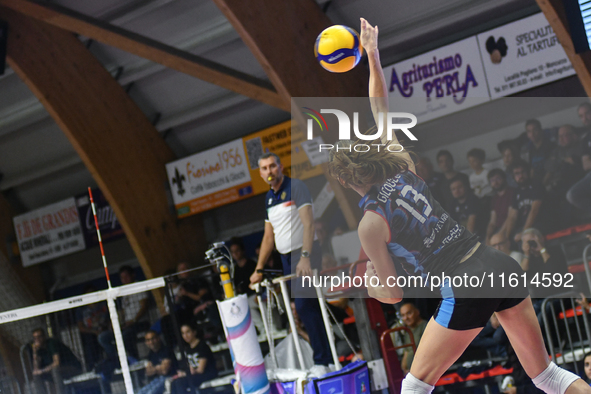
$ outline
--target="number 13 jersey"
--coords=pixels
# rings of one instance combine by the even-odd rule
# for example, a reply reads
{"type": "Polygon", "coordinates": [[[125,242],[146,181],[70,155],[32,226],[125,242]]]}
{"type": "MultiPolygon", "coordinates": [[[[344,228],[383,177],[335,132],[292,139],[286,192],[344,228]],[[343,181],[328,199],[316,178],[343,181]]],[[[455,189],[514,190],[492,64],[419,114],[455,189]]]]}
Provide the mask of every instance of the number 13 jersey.
{"type": "Polygon", "coordinates": [[[436,275],[442,272],[451,272],[460,262],[463,256],[469,252],[478,241],[477,237],[453,220],[450,216],[433,197],[426,183],[419,177],[411,171],[405,171],[385,181],[382,185],[372,187],[359,203],[364,212],[371,211],[384,218],[390,229],[388,248],[391,255],[398,260],[409,275],[420,275],[426,278],[428,273],[436,275]]]}

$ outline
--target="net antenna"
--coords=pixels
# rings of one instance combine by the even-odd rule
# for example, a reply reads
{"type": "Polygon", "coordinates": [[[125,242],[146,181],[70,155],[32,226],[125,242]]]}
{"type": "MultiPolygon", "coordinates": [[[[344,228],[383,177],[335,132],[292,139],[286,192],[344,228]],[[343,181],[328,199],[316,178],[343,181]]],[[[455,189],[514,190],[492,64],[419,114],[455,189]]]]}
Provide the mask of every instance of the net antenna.
{"type": "Polygon", "coordinates": [[[120,324],[115,301],[117,294],[112,288],[105,255],[101,235],[91,188],[88,186],[88,191],[95,223],[105,273],[108,286],[107,295],[107,302],[113,329],[117,351],[127,393],[134,393],[133,385],[128,363],[120,324]]]}

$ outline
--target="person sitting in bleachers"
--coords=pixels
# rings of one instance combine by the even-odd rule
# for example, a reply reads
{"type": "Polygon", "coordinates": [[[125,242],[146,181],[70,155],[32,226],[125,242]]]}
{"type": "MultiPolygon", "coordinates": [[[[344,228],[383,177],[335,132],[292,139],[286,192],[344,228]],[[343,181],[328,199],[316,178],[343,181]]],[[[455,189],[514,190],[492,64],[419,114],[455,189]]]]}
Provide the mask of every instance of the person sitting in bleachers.
{"type": "Polygon", "coordinates": [[[541,182],[543,181],[546,173],[545,166],[545,162],[548,160],[556,145],[546,136],[538,119],[529,119],[525,125],[527,137],[529,141],[525,146],[531,171],[530,175],[532,179],[541,182]]]}
{"type": "Polygon", "coordinates": [[[450,184],[453,179],[459,178],[463,181],[465,185],[469,185],[469,179],[467,175],[459,172],[454,169],[454,159],[450,152],[446,150],[440,150],[437,155],[437,163],[444,176],[441,179],[439,188],[442,193],[442,200],[438,200],[445,210],[449,212],[455,204],[455,201],[450,188],[450,184]]]}
{"type": "Polygon", "coordinates": [[[82,373],[81,363],[79,361],[69,348],[60,341],[53,338],[47,338],[44,328],[38,328],[32,331],[33,340],[28,349],[30,358],[32,362],[33,388],[34,387],[36,394],[41,394],[45,393],[45,382],[54,382],[58,394],[65,394],[65,389],[63,385],[63,380],[82,373]]]}
{"type": "Polygon", "coordinates": [[[585,354],[584,359],[584,369],[585,379],[591,386],[591,352],[589,352],[585,354]]]}
{"type": "Polygon", "coordinates": [[[474,233],[477,231],[477,218],[480,208],[480,204],[477,197],[473,195],[463,178],[458,177],[450,181],[450,190],[454,199],[449,213],[452,218],[471,232],[474,233]]]}
{"type": "Polygon", "coordinates": [[[184,348],[184,354],[187,362],[183,369],[177,370],[177,377],[172,382],[172,394],[186,394],[189,390],[194,393],[202,383],[213,379],[218,376],[218,372],[216,368],[214,356],[211,350],[203,338],[203,332],[197,326],[190,324],[182,324],[181,329],[182,337],[186,344],[184,348]]]}
{"type": "MultiPolygon", "coordinates": [[[[136,338],[138,333],[150,326],[148,319],[149,297],[149,292],[141,292],[122,297],[120,306],[121,312],[121,327],[124,343],[128,354],[138,360],[138,352],[136,344],[136,338]]],[[[112,327],[109,327],[109,329],[99,334],[98,340],[105,352],[108,359],[112,359],[117,357],[117,349],[115,343],[115,339],[112,327]]],[[[135,274],[132,267],[125,265],[119,269],[120,282],[124,285],[130,284],[135,282],[135,274]]]]}
{"type": "Polygon", "coordinates": [[[583,136],[581,141],[582,151],[581,161],[583,170],[585,173],[584,177],[572,186],[567,193],[567,198],[568,202],[583,211],[588,215],[591,214],[591,130],[583,136]]]}
{"type": "Polygon", "coordinates": [[[520,159],[519,152],[511,142],[502,142],[498,144],[500,153],[502,154],[503,170],[505,171],[507,184],[510,187],[516,188],[517,184],[513,178],[512,169],[513,165],[520,159]]]}
{"type": "Polygon", "coordinates": [[[545,191],[541,183],[535,181],[530,178],[530,169],[528,164],[520,160],[513,166],[512,170],[514,178],[518,186],[513,201],[509,210],[507,219],[504,228],[500,231],[504,231],[509,239],[513,238],[517,242],[521,242],[521,234],[524,229],[532,227],[541,228],[544,224],[540,213],[543,200],[545,196],[545,191]]]}
{"type": "Polygon", "coordinates": [[[505,172],[500,169],[493,169],[488,174],[488,180],[493,191],[493,195],[491,198],[491,211],[486,233],[486,239],[488,244],[491,245],[491,237],[495,234],[501,231],[506,221],[510,207],[513,201],[515,189],[507,185],[505,172]]]}
{"type": "Polygon", "coordinates": [[[442,185],[443,177],[443,173],[435,172],[432,164],[430,160],[425,157],[421,157],[418,162],[416,166],[417,175],[423,179],[428,186],[432,194],[437,201],[443,201],[443,193],[441,189],[442,185]]]}
{"type": "MultiPolygon", "coordinates": [[[[412,332],[415,345],[418,346],[427,325],[427,321],[423,319],[417,307],[412,302],[404,301],[400,307],[400,315],[403,326],[409,328],[412,332]]],[[[409,373],[414,357],[414,351],[409,347],[402,349],[401,367],[405,375],[409,373]]],[[[392,334],[391,333],[392,339],[396,346],[411,344],[410,337],[405,331],[400,331],[392,334]]],[[[391,327],[393,328],[398,327],[399,323],[391,327]]]]}
{"type": "Polygon", "coordinates": [[[470,187],[476,197],[481,198],[492,195],[492,189],[488,180],[488,175],[489,171],[483,167],[485,160],[485,151],[478,148],[474,148],[467,152],[467,156],[468,162],[473,172],[469,176],[470,187]]]}
{"type": "Polygon", "coordinates": [[[144,339],[149,351],[147,358],[147,362],[145,370],[145,374],[149,381],[147,385],[143,387],[139,390],[138,394],[161,394],[164,392],[166,379],[174,375],[177,369],[177,360],[171,348],[163,346],[159,336],[155,331],[150,330],[146,332],[144,339]]]}
{"type": "MultiPolygon", "coordinates": [[[[87,305],[76,310],[76,315],[77,323],[80,333],[81,340],[84,351],[84,357],[86,366],[86,370],[92,370],[95,365],[101,358],[101,348],[98,341],[98,336],[102,333],[108,330],[111,325],[107,303],[103,301],[98,303],[87,305]]],[[[87,285],[84,290],[85,294],[91,293],[98,290],[92,285],[87,285]]]]}

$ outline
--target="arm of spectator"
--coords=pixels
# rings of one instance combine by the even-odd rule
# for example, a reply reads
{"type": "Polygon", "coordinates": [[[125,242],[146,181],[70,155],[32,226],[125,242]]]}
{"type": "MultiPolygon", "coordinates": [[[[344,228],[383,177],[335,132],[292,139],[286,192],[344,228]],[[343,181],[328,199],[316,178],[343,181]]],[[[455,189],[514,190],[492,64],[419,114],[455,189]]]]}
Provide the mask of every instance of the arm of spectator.
{"type": "Polygon", "coordinates": [[[467,221],[466,228],[472,233],[476,232],[475,231],[476,225],[476,214],[470,214],[467,221]]]}
{"type": "MultiPolygon", "coordinates": [[[[314,236],[314,221],[312,205],[308,204],[299,208],[298,211],[299,216],[303,225],[303,243],[302,250],[310,252],[312,251],[312,247],[314,236]]],[[[305,258],[302,255],[296,267],[296,276],[312,276],[312,271],[310,257],[305,258]]]]}
{"type": "Polygon", "coordinates": [[[198,364],[197,368],[192,369],[191,373],[194,374],[200,374],[204,373],[205,369],[207,365],[207,359],[205,358],[199,358],[198,360],[198,364]],[[192,371],[194,370],[195,372],[192,371]]]}
{"type": "Polygon", "coordinates": [[[504,231],[506,238],[511,239],[510,237],[514,229],[517,218],[518,212],[515,208],[511,207],[509,209],[507,218],[500,231],[504,231]]]}
{"type": "Polygon", "coordinates": [[[156,368],[153,365],[149,360],[146,365],[145,371],[145,375],[148,376],[152,376],[156,374],[157,372],[156,368]]]}
{"type": "Polygon", "coordinates": [[[591,155],[583,155],[581,159],[582,161],[583,170],[586,172],[591,171],[591,155]]]}
{"type": "Polygon", "coordinates": [[[580,293],[580,296],[582,296],[578,299],[576,299],[577,304],[581,305],[584,308],[588,311],[589,311],[589,307],[590,305],[587,299],[583,293],[580,293]]]}
{"type": "Polygon", "coordinates": [[[533,203],[525,223],[524,225],[524,229],[527,229],[533,227],[538,214],[542,205],[542,201],[540,200],[534,200],[533,203]]]}
{"type": "Polygon", "coordinates": [[[260,282],[262,279],[262,274],[258,273],[256,270],[263,269],[273,250],[274,246],[274,232],[272,224],[266,220],[263,238],[260,248],[257,264],[255,271],[250,278],[250,282],[253,284],[260,282]]]}
{"type": "Polygon", "coordinates": [[[53,354],[52,358],[53,362],[43,368],[35,368],[33,371],[33,375],[39,375],[50,372],[51,371],[55,368],[58,368],[60,363],[59,358],[59,354],[55,353],[57,354],[53,354]]]}
{"type": "MultiPolygon", "coordinates": [[[[164,358],[159,365],[154,368],[156,373],[162,376],[166,376],[169,372],[172,365],[172,360],[168,358],[164,358]]],[[[147,367],[146,369],[146,375],[147,373],[147,367]]]]}
{"type": "Polygon", "coordinates": [[[182,295],[190,298],[195,301],[199,302],[202,298],[204,295],[208,294],[209,290],[206,288],[199,288],[198,292],[196,293],[195,293],[188,291],[181,285],[181,289],[179,290],[179,294],[183,293],[182,294],[182,295]]]}
{"type": "Polygon", "coordinates": [[[496,211],[492,210],[490,214],[490,217],[486,232],[486,244],[490,246],[490,240],[493,235],[494,235],[494,231],[496,228],[496,224],[497,218],[496,211]]]}

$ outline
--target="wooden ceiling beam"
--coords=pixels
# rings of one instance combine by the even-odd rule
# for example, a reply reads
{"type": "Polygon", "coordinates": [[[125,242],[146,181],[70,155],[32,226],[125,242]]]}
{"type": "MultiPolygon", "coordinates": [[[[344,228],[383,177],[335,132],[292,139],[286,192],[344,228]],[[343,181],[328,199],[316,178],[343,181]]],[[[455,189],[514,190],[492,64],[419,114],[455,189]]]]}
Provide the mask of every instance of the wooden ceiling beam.
{"type": "Polygon", "coordinates": [[[560,43],[564,49],[584,88],[588,96],[591,97],[591,50],[580,54],[575,53],[574,45],[571,38],[562,0],[536,0],[536,1],[555,33],[560,43]]]}
{"type": "Polygon", "coordinates": [[[177,158],[162,139],[155,128],[124,90],[74,35],[66,31],[0,6],[0,17],[8,22],[7,61],[16,74],[22,79],[43,105],[68,138],[111,205],[145,273],[148,278],[160,276],[181,261],[201,261],[206,247],[203,225],[199,220],[178,221],[170,208],[165,188],[168,183],[165,164],[177,158]]]}
{"type": "Polygon", "coordinates": [[[289,112],[289,101],[282,100],[280,96],[268,82],[176,48],[108,23],[51,3],[40,4],[24,0],[0,0],[0,5],[32,18],[74,33],[81,35],[163,65],[167,67],[256,100],[266,104],[289,112]]]}

